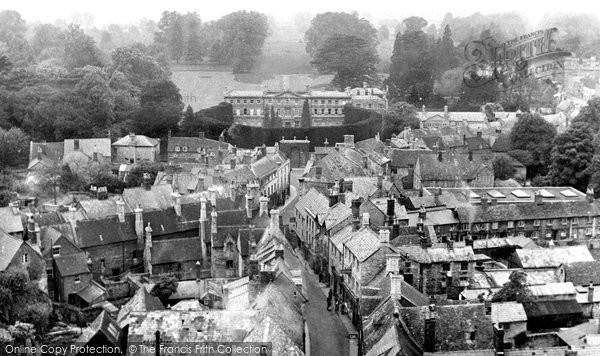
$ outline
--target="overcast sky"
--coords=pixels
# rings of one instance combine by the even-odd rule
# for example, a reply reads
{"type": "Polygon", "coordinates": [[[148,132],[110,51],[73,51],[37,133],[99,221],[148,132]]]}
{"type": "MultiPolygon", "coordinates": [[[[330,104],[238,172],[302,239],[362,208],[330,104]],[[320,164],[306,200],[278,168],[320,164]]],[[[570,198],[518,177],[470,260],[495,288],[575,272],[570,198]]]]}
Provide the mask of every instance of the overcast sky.
{"type": "Polygon", "coordinates": [[[164,1],[149,0],[145,1],[125,0],[0,0],[0,10],[10,9],[17,10],[27,22],[53,22],[59,18],[68,20],[73,13],[90,13],[94,15],[94,25],[99,26],[112,23],[137,23],[142,17],[158,21],[161,11],[198,12],[202,20],[216,19],[225,14],[242,9],[259,11],[273,16],[279,21],[284,22],[290,20],[295,13],[300,12],[317,13],[327,11],[356,11],[375,22],[379,19],[403,18],[411,15],[421,16],[432,22],[439,22],[448,11],[457,16],[463,16],[478,12],[485,14],[512,11],[527,16],[531,24],[535,25],[545,13],[553,13],[582,12],[600,17],[600,3],[589,0],[547,1],[509,0],[417,0],[376,1],[360,0],[229,0],[224,1],[204,0],[177,0],[164,1]]]}

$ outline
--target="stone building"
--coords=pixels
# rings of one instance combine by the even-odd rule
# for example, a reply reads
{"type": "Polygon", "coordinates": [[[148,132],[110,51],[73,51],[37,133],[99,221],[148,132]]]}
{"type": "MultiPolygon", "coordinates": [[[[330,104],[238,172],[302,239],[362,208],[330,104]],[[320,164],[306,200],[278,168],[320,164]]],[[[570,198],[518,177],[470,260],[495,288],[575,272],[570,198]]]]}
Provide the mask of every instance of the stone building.
{"type": "Polygon", "coordinates": [[[160,148],[159,140],[142,135],[137,135],[134,133],[130,133],[130,134],[118,140],[112,144],[112,151],[113,163],[133,164],[143,162],[155,162],[159,160],[160,148]]]}
{"type": "Polygon", "coordinates": [[[218,161],[219,151],[227,152],[229,148],[229,144],[220,140],[214,140],[206,138],[204,132],[200,132],[198,137],[169,137],[167,149],[168,159],[171,164],[190,163],[195,163],[204,164],[209,167],[223,163],[218,161]]]}

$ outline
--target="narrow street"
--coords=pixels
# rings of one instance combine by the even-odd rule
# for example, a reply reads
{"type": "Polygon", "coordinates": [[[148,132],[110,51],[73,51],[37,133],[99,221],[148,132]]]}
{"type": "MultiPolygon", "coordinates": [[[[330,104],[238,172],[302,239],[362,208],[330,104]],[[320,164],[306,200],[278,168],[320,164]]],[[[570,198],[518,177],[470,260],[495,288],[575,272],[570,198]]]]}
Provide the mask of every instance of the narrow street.
{"type": "Polygon", "coordinates": [[[304,281],[309,302],[306,306],[305,315],[307,321],[310,334],[310,346],[311,356],[343,356],[348,355],[349,343],[347,336],[347,330],[337,315],[331,311],[327,311],[327,306],[326,297],[320,287],[318,281],[318,277],[309,269],[305,267],[304,276],[304,281]]]}

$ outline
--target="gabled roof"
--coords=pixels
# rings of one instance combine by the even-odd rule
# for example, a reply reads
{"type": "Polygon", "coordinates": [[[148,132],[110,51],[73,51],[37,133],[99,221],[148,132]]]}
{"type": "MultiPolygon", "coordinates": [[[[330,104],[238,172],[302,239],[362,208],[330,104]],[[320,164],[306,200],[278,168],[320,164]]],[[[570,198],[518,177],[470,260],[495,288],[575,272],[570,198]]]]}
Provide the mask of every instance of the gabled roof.
{"type": "Polygon", "coordinates": [[[161,301],[156,297],[151,295],[144,287],[138,289],[132,298],[124,305],[123,305],[119,311],[117,319],[118,324],[123,328],[129,323],[129,317],[130,313],[138,311],[142,312],[146,311],[161,310],[165,309],[161,301]]]}
{"type": "Polygon", "coordinates": [[[59,272],[62,277],[73,276],[83,274],[90,273],[87,262],[87,258],[85,253],[79,253],[66,256],[58,256],[54,257],[55,263],[59,272]]]}
{"type": "Polygon", "coordinates": [[[458,216],[460,221],[468,221],[474,223],[500,221],[513,221],[537,219],[557,219],[575,217],[595,216],[600,215],[600,206],[598,202],[590,203],[583,201],[568,201],[564,202],[545,202],[541,207],[533,202],[499,204],[494,206],[488,206],[484,208],[480,205],[473,205],[469,207],[461,206],[457,207],[458,216]]]}
{"type": "Polygon", "coordinates": [[[296,210],[298,210],[301,214],[308,213],[316,217],[319,214],[326,211],[329,207],[329,200],[323,195],[318,192],[315,188],[311,188],[306,194],[299,199],[295,206],[296,210]]]}
{"type": "Polygon", "coordinates": [[[192,261],[201,261],[201,253],[202,247],[200,238],[180,238],[176,239],[172,239],[153,241],[151,256],[151,264],[163,264],[180,263],[192,261]]]}
{"type": "Polygon", "coordinates": [[[472,247],[468,246],[456,246],[451,249],[444,247],[430,247],[425,249],[420,246],[401,246],[397,248],[400,253],[417,262],[427,264],[434,263],[479,261],[481,258],[474,253],[472,247]]]}
{"type": "Polygon", "coordinates": [[[10,234],[11,233],[23,232],[24,230],[23,219],[19,210],[15,215],[12,207],[0,207],[0,229],[10,234]]]}
{"type": "Polygon", "coordinates": [[[106,289],[100,285],[96,282],[92,280],[87,286],[80,290],[76,293],[80,298],[90,304],[104,300],[105,298],[106,289]]]}
{"type": "Polygon", "coordinates": [[[118,140],[111,145],[116,147],[121,146],[125,146],[146,147],[154,147],[158,145],[159,141],[153,138],[148,137],[143,135],[127,135],[118,140]]]}
{"type": "MultiPolygon", "coordinates": [[[[84,211],[85,215],[88,219],[97,219],[104,218],[110,216],[117,215],[117,201],[120,199],[112,196],[107,199],[100,200],[98,199],[81,200],[78,202],[84,211]]],[[[126,214],[127,214],[132,212],[131,208],[126,204],[124,204],[124,210],[126,214]]]]}
{"type": "Polygon", "coordinates": [[[352,212],[350,208],[345,205],[341,203],[338,203],[332,207],[330,207],[324,216],[324,221],[326,230],[331,230],[335,226],[351,216],[352,212]]]}
{"type": "Polygon", "coordinates": [[[538,301],[525,303],[524,308],[529,320],[533,317],[541,317],[556,316],[570,314],[582,314],[582,309],[578,302],[574,299],[568,299],[564,300],[560,300],[538,301]]]}
{"type": "Polygon", "coordinates": [[[520,264],[524,268],[533,268],[556,267],[560,266],[562,264],[576,262],[591,262],[595,260],[590,253],[586,245],[577,245],[575,246],[571,246],[557,247],[545,249],[518,249],[515,252],[520,264]]]}
{"type": "Polygon", "coordinates": [[[136,239],[135,228],[135,216],[131,215],[126,215],[126,219],[124,223],[120,223],[117,216],[114,216],[103,219],[95,220],[83,220],[77,221],[75,229],[76,233],[77,241],[76,245],[83,249],[90,247],[122,242],[136,239]]]}
{"type": "Polygon", "coordinates": [[[423,155],[432,153],[428,150],[414,150],[396,149],[392,149],[390,153],[391,163],[389,164],[393,167],[408,168],[410,165],[415,166],[418,158],[423,155]]]}
{"type": "Polygon", "coordinates": [[[522,303],[512,302],[504,302],[500,303],[493,303],[491,307],[491,316],[492,322],[496,324],[501,323],[505,323],[520,322],[527,321],[527,316],[523,307],[522,303]]]}
{"type": "Polygon", "coordinates": [[[270,156],[265,156],[256,161],[257,162],[252,163],[250,167],[252,172],[258,179],[262,179],[268,175],[273,173],[278,169],[280,165],[284,163],[287,160],[280,154],[270,156]]]}
{"type": "Polygon", "coordinates": [[[29,161],[34,160],[37,156],[39,146],[42,148],[42,155],[51,161],[61,161],[63,157],[64,153],[64,142],[45,142],[37,143],[31,141],[30,144],[29,161]]]}
{"type": "Polygon", "coordinates": [[[106,311],[102,311],[89,327],[84,329],[82,333],[76,341],[77,343],[86,344],[92,340],[98,333],[100,333],[105,336],[112,345],[116,346],[120,346],[121,329],[117,323],[112,319],[106,311]]]}
{"type": "Polygon", "coordinates": [[[492,146],[492,150],[495,152],[506,152],[510,151],[512,147],[510,137],[509,135],[503,134],[505,135],[501,135],[497,138],[492,146]]]}
{"type": "Polygon", "coordinates": [[[575,285],[581,285],[586,286],[590,284],[596,285],[600,284],[600,261],[590,261],[586,262],[570,262],[565,265],[565,281],[571,282],[575,285]]]}
{"type": "Polygon", "coordinates": [[[376,251],[380,246],[379,236],[368,227],[364,227],[352,234],[351,238],[344,243],[344,244],[357,259],[360,263],[364,261],[376,251]]]}
{"type": "Polygon", "coordinates": [[[168,185],[159,185],[157,186],[151,186],[151,190],[146,190],[142,187],[130,188],[125,189],[122,196],[124,201],[129,205],[130,209],[134,209],[139,205],[144,210],[162,210],[173,206],[173,202],[171,196],[173,192],[172,187],[168,185]]]}
{"type": "Polygon", "coordinates": [[[439,160],[438,154],[425,154],[419,156],[420,172],[422,181],[435,180],[453,180],[457,179],[470,181],[475,179],[480,172],[486,172],[493,171],[491,162],[478,155],[474,155],[470,161],[468,154],[451,153],[449,154],[442,154],[442,161],[439,160]]]}
{"type": "Polygon", "coordinates": [[[16,254],[21,247],[23,243],[23,239],[16,238],[0,230],[0,271],[6,270],[16,254]]]}

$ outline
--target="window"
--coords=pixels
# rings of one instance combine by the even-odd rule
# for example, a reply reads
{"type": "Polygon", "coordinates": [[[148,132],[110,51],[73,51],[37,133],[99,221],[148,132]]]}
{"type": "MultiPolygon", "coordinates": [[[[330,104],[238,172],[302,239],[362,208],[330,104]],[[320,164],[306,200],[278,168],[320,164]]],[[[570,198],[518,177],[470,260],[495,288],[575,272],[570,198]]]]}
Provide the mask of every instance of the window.
{"type": "Polygon", "coordinates": [[[250,103],[253,104],[254,102],[254,100],[252,99],[250,99],[250,103]]]}
{"type": "Polygon", "coordinates": [[[53,278],[53,269],[47,269],[46,271],[47,275],[47,279],[50,280],[54,279],[53,278]]]}
{"type": "Polygon", "coordinates": [[[244,98],[243,103],[246,104],[247,102],[246,98],[245,100],[244,98]]]}
{"type": "Polygon", "coordinates": [[[238,99],[235,101],[239,104],[240,103],[240,99],[238,99]]]}
{"type": "Polygon", "coordinates": [[[518,221],[518,227],[524,227],[525,225],[525,221],[521,220],[522,221],[518,221]]]}
{"type": "Polygon", "coordinates": [[[525,237],[525,233],[523,231],[519,231],[518,233],[518,237],[525,237]]]}
{"type": "Polygon", "coordinates": [[[243,109],[243,114],[246,115],[248,114],[248,109],[246,108],[243,109]]]}
{"type": "Polygon", "coordinates": [[[550,232],[546,232],[546,238],[552,238],[552,232],[548,231],[550,232]]]}
{"type": "Polygon", "coordinates": [[[508,221],[507,223],[507,227],[509,228],[513,228],[514,226],[514,222],[512,221],[508,221]]]}
{"type": "Polygon", "coordinates": [[[442,271],[445,272],[450,270],[450,264],[448,263],[443,263],[442,266],[442,271]]]}
{"type": "Polygon", "coordinates": [[[535,221],[534,219],[533,225],[536,226],[540,226],[540,221],[541,220],[537,219],[535,221]]]}
{"type": "Polygon", "coordinates": [[[22,256],[22,263],[27,263],[29,262],[29,258],[27,253],[24,253],[22,256]]]}
{"type": "Polygon", "coordinates": [[[548,219],[546,222],[547,226],[551,226],[553,224],[553,220],[552,219],[548,219]]]}
{"type": "Polygon", "coordinates": [[[180,152],[181,149],[180,146],[176,146],[175,149],[176,152],[180,152]]]}
{"type": "Polygon", "coordinates": [[[539,231],[533,231],[532,236],[532,237],[536,239],[539,238],[539,231]]]}
{"type": "Polygon", "coordinates": [[[592,235],[592,228],[588,227],[585,231],[586,235],[592,235]]]}
{"type": "Polygon", "coordinates": [[[52,254],[53,256],[57,256],[60,255],[60,245],[54,245],[56,246],[52,246],[52,254]]]}
{"type": "Polygon", "coordinates": [[[187,146],[183,146],[183,152],[187,152],[188,151],[188,147],[187,146]]]}
{"type": "Polygon", "coordinates": [[[498,222],[492,222],[492,229],[498,229],[498,222]]]}
{"type": "Polygon", "coordinates": [[[587,223],[589,224],[593,223],[593,217],[591,216],[587,216],[587,223]]]}
{"type": "Polygon", "coordinates": [[[484,230],[488,231],[489,229],[489,223],[484,223],[483,226],[484,230]]]}
{"type": "Polygon", "coordinates": [[[462,271],[464,271],[468,270],[468,262],[461,262],[461,266],[460,267],[462,271]]]}
{"type": "Polygon", "coordinates": [[[314,114],[318,114],[318,109],[315,108],[314,110],[314,114]]]}
{"type": "Polygon", "coordinates": [[[79,141],[78,139],[74,139],[74,150],[79,150],[80,148],[79,141]]]}
{"type": "Polygon", "coordinates": [[[234,267],[233,260],[226,260],[226,268],[231,269],[234,267]]]}
{"type": "Polygon", "coordinates": [[[578,221],[577,223],[577,218],[572,218],[571,221],[573,225],[577,225],[578,221]]]}
{"type": "Polygon", "coordinates": [[[79,283],[81,282],[80,277],[80,275],[76,275],[75,277],[74,275],[74,281],[75,283],[79,283]]]}

